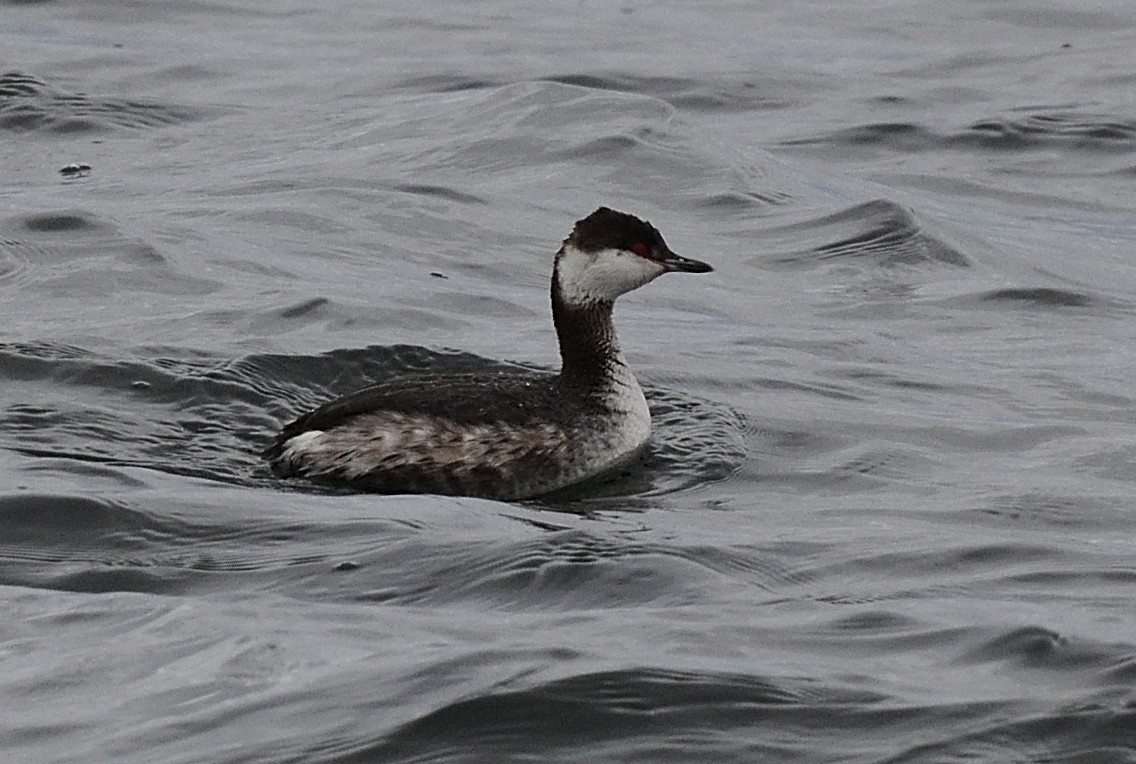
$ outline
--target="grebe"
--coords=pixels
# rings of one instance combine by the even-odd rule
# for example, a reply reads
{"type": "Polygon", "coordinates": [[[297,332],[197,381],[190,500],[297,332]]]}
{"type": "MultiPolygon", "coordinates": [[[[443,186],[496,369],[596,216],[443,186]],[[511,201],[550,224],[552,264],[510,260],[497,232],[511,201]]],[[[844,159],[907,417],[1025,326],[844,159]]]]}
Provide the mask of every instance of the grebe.
{"type": "Polygon", "coordinates": [[[646,399],[621,352],[612,321],[614,299],[668,272],[702,273],[712,271],[711,265],[674,254],[654,226],[632,215],[601,207],[577,223],[556,254],[551,283],[552,312],[562,363],[558,375],[423,375],[394,379],[337,398],[285,425],[264,453],[276,473],[382,493],[427,493],[518,500],[548,493],[626,466],[647,444],[652,428],[646,399]]]}

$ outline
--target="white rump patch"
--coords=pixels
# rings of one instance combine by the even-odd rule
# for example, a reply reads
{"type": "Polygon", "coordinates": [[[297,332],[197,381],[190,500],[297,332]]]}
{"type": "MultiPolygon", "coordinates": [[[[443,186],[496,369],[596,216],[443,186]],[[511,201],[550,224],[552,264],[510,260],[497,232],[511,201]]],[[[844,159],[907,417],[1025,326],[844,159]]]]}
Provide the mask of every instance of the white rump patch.
{"type": "Polygon", "coordinates": [[[317,446],[316,442],[325,434],[320,430],[309,430],[301,433],[289,439],[286,443],[282,455],[285,460],[293,462],[298,462],[303,459],[305,454],[317,446]]]}

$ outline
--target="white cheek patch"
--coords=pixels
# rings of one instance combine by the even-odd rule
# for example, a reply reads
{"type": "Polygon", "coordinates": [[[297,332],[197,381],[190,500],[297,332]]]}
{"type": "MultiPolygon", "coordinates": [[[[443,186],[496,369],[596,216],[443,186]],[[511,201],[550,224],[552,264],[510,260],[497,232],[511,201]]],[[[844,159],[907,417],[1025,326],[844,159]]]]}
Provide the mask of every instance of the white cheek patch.
{"type": "Polygon", "coordinates": [[[666,271],[660,264],[630,252],[616,249],[606,249],[593,253],[586,253],[568,245],[558,263],[559,286],[564,299],[572,304],[601,300],[613,301],[619,296],[648,283],[666,271]]]}

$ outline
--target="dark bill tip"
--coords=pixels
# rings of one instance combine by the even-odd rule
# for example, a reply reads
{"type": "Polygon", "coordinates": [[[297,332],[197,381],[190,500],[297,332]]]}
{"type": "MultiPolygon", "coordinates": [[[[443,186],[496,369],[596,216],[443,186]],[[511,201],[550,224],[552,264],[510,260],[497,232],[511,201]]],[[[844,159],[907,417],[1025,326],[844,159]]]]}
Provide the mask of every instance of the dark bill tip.
{"type": "Polygon", "coordinates": [[[668,272],[704,273],[713,271],[713,267],[704,262],[680,256],[672,252],[668,251],[663,257],[658,259],[658,262],[664,266],[668,272]]]}

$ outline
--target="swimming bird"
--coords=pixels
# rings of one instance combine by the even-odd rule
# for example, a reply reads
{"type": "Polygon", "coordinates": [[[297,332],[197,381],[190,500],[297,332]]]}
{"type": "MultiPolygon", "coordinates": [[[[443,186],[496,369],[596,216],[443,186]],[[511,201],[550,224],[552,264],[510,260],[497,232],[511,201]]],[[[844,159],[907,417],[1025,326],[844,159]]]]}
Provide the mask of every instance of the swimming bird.
{"type": "Polygon", "coordinates": [[[294,476],[381,493],[426,493],[517,500],[545,494],[618,469],[630,463],[648,444],[652,424],[645,396],[621,352],[612,319],[614,300],[668,272],[703,273],[713,270],[709,264],[674,254],[655,227],[633,215],[602,207],[577,222],[555,256],[551,282],[552,315],[561,357],[560,373],[550,375],[475,374],[410,376],[380,383],[334,399],[284,426],[264,453],[277,475],[294,476]]]}

